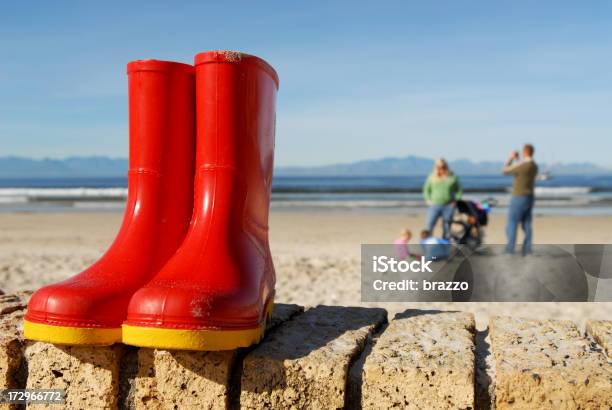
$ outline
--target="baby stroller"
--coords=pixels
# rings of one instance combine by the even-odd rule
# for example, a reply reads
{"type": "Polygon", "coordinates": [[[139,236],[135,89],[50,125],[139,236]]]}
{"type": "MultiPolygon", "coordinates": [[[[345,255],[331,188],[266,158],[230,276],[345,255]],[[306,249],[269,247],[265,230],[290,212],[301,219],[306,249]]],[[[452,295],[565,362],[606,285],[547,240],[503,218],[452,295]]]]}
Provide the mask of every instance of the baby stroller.
{"type": "Polygon", "coordinates": [[[483,243],[484,236],[484,228],[488,222],[488,213],[490,212],[491,206],[488,201],[483,201],[479,203],[471,201],[459,200],[456,203],[456,216],[451,223],[450,235],[452,242],[462,245],[467,245],[470,249],[474,250],[483,243]]]}

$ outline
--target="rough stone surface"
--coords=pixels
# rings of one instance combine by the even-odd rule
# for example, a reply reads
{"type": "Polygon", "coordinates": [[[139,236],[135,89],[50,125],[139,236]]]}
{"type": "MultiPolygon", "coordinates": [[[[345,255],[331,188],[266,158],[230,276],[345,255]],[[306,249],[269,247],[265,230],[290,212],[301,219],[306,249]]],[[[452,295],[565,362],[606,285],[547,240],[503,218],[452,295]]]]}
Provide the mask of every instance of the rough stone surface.
{"type": "Polygon", "coordinates": [[[600,350],[593,347],[587,340],[583,338],[575,325],[571,321],[549,320],[533,320],[505,317],[494,317],[490,323],[490,335],[496,370],[495,396],[497,409],[514,408],[565,409],[608,409],[612,404],[612,367],[600,350]]]}
{"type": "Polygon", "coordinates": [[[322,306],[318,306],[283,324],[265,341],[244,358],[242,370],[240,404],[241,408],[344,408],[347,379],[350,364],[360,353],[369,335],[379,326],[386,321],[386,311],[382,309],[322,306]]]}
{"type": "MultiPolygon", "coordinates": [[[[278,326],[255,348],[223,352],[195,352],[154,350],[123,346],[103,347],[65,347],[22,340],[22,321],[30,292],[0,296],[0,388],[59,388],[67,390],[67,405],[48,407],[78,409],[100,408],[159,409],[184,408],[360,408],[384,408],[392,406],[407,408],[468,408],[474,401],[474,384],[478,385],[477,408],[488,408],[491,399],[498,409],[607,409],[612,408],[612,361],[609,356],[612,342],[612,321],[587,321],[586,331],[593,339],[583,337],[571,322],[526,320],[498,317],[491,321],[489,331],[475,334],[480,351],[474,364],[474,325],[471,315],[454,312],[408,311],[398,316],[385,329],[386,311],[375,309],[321,306],[295,316],[302,309],[295,305],[275,305],[271,326],[278,326]]],[[[20,408],[0,403],[0,409],[20,408]]]]}
{"type": "MultiPolygon", "coordinates": [[[[27,302],[32,292],[19,292],[18,294],[12,295],[0,295],[0,389],[19,388],[24,387],[26,375],[23,356],[22,321],[27,302]]],[[[0,404],[0,409],[16,409],[17,405],[0,404]]]]}
{"type": "Polygon", "coordinates": [[[6,341],[8,339],[15,339],[22,340],[22,321],[31,292],[20,292],[13,295],[0,295],[0,338],[6,341]]]}
{"type": "Polygon", "coordinates": [[[380,334],[384,332],[386,325],[383,325],[373,334],[368,337],[366,341],[363,349],[359,356],[354,360],[350,367],[348,375],[346,396],[345,403],[345,407],[349,409],[362,409],[362,403],[363,367],[366,359],[371,353],[373,345],[375,344],[380,334]]]}
{"type": "Polygon", "coordinates": [[[28,291],[23,291],[12,295],[4,295],[0,296],[0,315],[4,315],[16,311],[21,310],[25,310],[27,304],[32,292],[28,291]]]}
{"type": "Polygon", "coordinates": [[[472,314],[466,313],[409,310],[396,316],[386,329],[378,338],[363,366],[362,405],[363,409],[390,408],[395,407],[411,409],[474,409],[474,370],[475,366],[474,345],[475,322],[472,314]]]}
{"type": "Polygon", "coordinates": [[[203,352],[181,351],[171,351],[162,350],[155,351],[154,358],[156,385],[157,391],[163,408],[182,408],[225,409],[228,405],[229,398],[228,394],[231,372],[237,355],[236,351],[203,352]]]}
{"type": "MultiPolygon", "coordinates": [[[[232,373],[237,359],[239,359],[242,351],[201,352],[140,349],[138,354],[139,366],[138,374],[135,381],[134,407],[138,409],[165,409],[184,408],[223,409],[229,406],[232,373]]],[[[275,304],[270,325],[272,331],[277,326],[303,310],[301,306],[286,304],[275,304]]]]}
{"type": "Polygon", "coordinates": [[[278,304],[278,303],[274,305],[272,314],[271,319],[269,324],[269,328],[273,329],[282,323],[287,321],[297,314],[303,312],[304,308],[301,306],[294,304],[278,304]]]}
{"type": "MultiPolygon", "coordinates": [[[[28,365],[27,389],[64,389],[66,393],[66,407],[83,409],[104,408],[117,408],[119,373],[119,366],[122,350],[120,346],[103,347],[59,346],[41,342],[29,342],[26,347],[25,354],[28,365]]],[[[58,408],[54,405],[48,405],[49,408],[58,408]]],[[[37,408],[44,407],[37,404],[37,408]]]]}
{"type": "Polygon", "coordinates": [[[14,388],[18,388],[18,374],[22,361],[22,341],[18,329],[23,317],[23,311],[12,311],[11,313],[0,316],[0,389],[14,388]]]}
{"type": "Polygon", "coordinates": [[[602,346],[608,357],[612,359],[612,321],[594,320],[589,320],[586,324],[586,330],[589,335],[593,337],[598,344],[602,346]]]}
{"type": "Polygon", "coordinates": [[[22,363],[21,344],[19,340],[12,338],[8,338],[0,337],[0,390],[5,389],[16,388],[18,387],[17,378],[17,374],[22,363]]]}
{"type": "Polygon", "coordinates": [[[120,363],[119,384],[119,388],[118,407],[122,409],[135,409],[135,397],[136,389],[135,387],[139,370],[139,356],[140,348],[132,346],[123,346],[123,351],[120,363]]]}
{"type": "Polygon", "coordinates": [[[133,408],[138,409],[162,409],[162,404],[157,389],[157,384],[155,376],[155,353],[154,349],[142,348],[137,352],[138,366],[137,374],[133,383],[133,393],[129,394],[133,396],[133,408]]]}
{"type": "Polygon", "coordinates": [[[491,353],[489,332],[487,331],[477,331],[475,335],[475,342],[476,346],[475,353],[476,358],[475,381],[475,408],[480,410],[493,409],[495,405],[495,392],[494,388],[495,372],[495,367],[493,355],[491,353]]]}

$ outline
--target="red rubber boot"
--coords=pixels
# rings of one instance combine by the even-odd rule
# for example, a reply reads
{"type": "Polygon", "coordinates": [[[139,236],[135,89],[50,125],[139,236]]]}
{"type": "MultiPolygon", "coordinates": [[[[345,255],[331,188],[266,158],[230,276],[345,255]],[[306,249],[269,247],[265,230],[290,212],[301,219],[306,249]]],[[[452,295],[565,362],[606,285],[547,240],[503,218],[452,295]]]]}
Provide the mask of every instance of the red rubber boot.
{"type": "Polygon", "coordinates": [[[195,138],[194,92],[195,80],[194,66],[179,63],[151,60],[129,62],[127,69],[129,81],[130,153],[128,177],[128,196],[123,222],[117,237],[107,252],[94,265],[70,279],[38,290],[30,300],[24,324],[25,338],[61,344],[81,345],[85,344],[106,345],[121,341],[121,325],[125,318],[129,301],[134,292],[149,281],[176,251],[186,235],[193,206],[193,185],[195,138]]]}
{"type": "Polygon", "coordinates": [[[195,197],[194,211],[189,232],[185,241],[173,257],[151,282],[134,294],[129,306],[127,319],[123,326],[123,343],[139,346],[172,349],[201,350],[228,350],[258,342],[264,334],[266,321],[273,304],[275,276],[268,240],[268,216],[272,177],[275,125],[275,103],[278,80],[276,73],[266,62],[256,57],[234,52],[213,51],[196,55],[196,119],[197,123],[195,197]]]}

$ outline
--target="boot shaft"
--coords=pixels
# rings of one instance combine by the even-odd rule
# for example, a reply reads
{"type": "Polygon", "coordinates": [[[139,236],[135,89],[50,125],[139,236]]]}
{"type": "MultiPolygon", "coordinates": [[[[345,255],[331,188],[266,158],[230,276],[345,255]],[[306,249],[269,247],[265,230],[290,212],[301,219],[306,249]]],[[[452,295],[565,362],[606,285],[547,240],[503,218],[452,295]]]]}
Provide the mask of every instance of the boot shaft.
{"type": "Polygon", "coordinates": [[[195,142],[195,115],[194,68],[190,65],[172,62],[153,60],[137,60],[127,64],[129,99],[129,171],[158,173],[169,178],[177,178],[192,175],[193,157],[195,142]]]}
{"type": "Polygon", "coordinates": [[[195,139],[195,78],[193,66],[181,63],[153,60],[137,60],[127,64],[129,104],[129,151],[128,196],[122,230],[117,240],[131,242],[133,237],[154,237],[154,241],[147,241],[150,255],[152,266],[159,268],[181,243],[186,232],[193,207],[193,186],[195,139]]]}
{"type": "Polygon", "coordinates": [[[236,52],[214,51],[197,54],[195,59],[196,71],[196,178],[203,182],[196,185],[196,208],[205,209],[205,204],[197,202],[204,200],[213,179],[211,174],[230,173],[236,175],[223,177],[223,181],[233,180],[232,187],[227,187],[226,195],[232,195],[236,201],[244,203],[244,218],[267,232],[269,204],[271,192],[275,133],[275,108],[278,79],[275,70],[260,58],[236,52]]]}

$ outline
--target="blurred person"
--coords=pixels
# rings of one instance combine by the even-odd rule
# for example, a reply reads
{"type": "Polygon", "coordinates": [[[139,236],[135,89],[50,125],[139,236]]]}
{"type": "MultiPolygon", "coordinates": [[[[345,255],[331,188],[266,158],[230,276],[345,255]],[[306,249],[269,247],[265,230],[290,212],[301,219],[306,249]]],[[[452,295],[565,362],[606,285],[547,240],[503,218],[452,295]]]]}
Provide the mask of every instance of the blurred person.
{"type": "Polygon", "coordinates": [[[421,231],[421,239],[420,243],[422,247],[424,255],[426,260],[439,260],[448,258],[450,255],[451,244],[449,240],[444,238],[440,238],[434,237],[430,230],[424,229],[426,230],[421,231]]]}
{"type": "Polygon", "coordinates": [[[409,243],[412,237],[412,233],[409,229],[405,229],[401,231],[401,232],[399,237],[394,241],[394,245],[396,253],[399,258],[403,260],[415,258],[420,258],[422,255],[415,254],[410,251],[409,247],[409,243]]]}
{"type": "Polygon", "coordinates": [[[535,150],[533,144],[524,144],[522,151],[522,160],[519,156],[519,153],[515,150],[511,151],[510,155],[503,169],[503,175],[513,175],[512,195],[509,206],[506,230],[507,240],[506,253],[514,254],[518,226],[520,224],[524,233],[524,237],[522,253],[526,255],[530,254],[532,249],[532,213],[535,200],[534,193],[535,180],[538,172],[538,167],[533,158],[535,150]]]}
{"type": "Polygon", "coordinates": [[[450,170],[448,164],[444,159],[440,158],[435,162],[433,171],[428,177],[423,187],[423,196],[429,207],[427,215],[426,228],[429,232],[433,232],[438,219],[442,218],[443,222],[443,238],[448,239],[450,234],[450,225],[452,221],[455,205],[455,201],[461,199],[463,189],[458,177],[450,170]]]}

